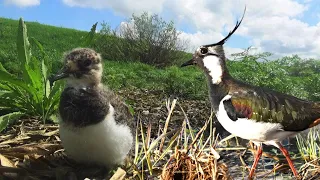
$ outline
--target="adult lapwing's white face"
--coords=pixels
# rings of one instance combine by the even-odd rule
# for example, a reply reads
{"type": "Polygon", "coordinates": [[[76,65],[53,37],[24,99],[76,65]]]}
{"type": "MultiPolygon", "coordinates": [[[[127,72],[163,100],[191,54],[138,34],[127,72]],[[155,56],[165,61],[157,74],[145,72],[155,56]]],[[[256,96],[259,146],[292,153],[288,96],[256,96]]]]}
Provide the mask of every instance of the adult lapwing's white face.
{"type": "Polygon", "coordinates": [[[69,87],[82,88],[99,85],[100,83],[103,69],[102,68],[101,57],[98,53],[91,49],[87,48],[76,48],[69,52],[64,55],[64,59],[63,61],[64,65],[60,72],[52,76],[50,80],[52,82],[65,78],[67,82],[67,86],[69,87]]]}
{"type": "Polygon", "coordinates": [[[232,31],[230,31],[228,35],[224,38],[218,42],[212,44],[200,46],[195,52],[192,59],[188,61],[181,65],[181,67],[192,65],[196,65],[203,69],[205,73],[211,80],[213,84],[219,84],[222,80],[222,76],[227,72],[225,63],[226,57],[225,59],[225,54],[223,48],[224,43],[231,37],[233,33],[237,30],[241,23],[243,19],[245,14],[246,9],[245,7],[243,15],[240,21],[237,21],[235,26],[232,31]]]}
{"type": "Polygon", "coordinates": [[[207,46],[201,46],[197,49],[193,55],[192,59],[188,61],[181,65],[181,66],[196,65],[202,69],[212,80],[212,83],[217,84],[221,83],[221,78],[223,74],[224,70],[225,62],[225,56],[222,45],[217,45],[213,46],[205,47],[207,46]]]}

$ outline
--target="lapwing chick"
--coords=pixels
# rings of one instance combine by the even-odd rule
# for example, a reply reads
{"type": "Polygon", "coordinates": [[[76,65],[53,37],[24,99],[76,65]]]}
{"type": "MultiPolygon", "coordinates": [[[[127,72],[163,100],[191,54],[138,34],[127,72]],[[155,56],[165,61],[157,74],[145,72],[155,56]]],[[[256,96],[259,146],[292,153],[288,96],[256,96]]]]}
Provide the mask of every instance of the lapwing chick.
{"type": "Polygon", "coordinates": [[[251,85],[233,78],[229,73],[226,64],[226,60],[223,45],[237,29],[243,20],[243,16],[231,32],[225,38],[218,42],[213,44],[205,45],[200,46],[195,52],[192,59],[181,65],[182,66],[196,65],[202,69],[207,78],[210,99],[213,111],[214,111],[218,120],[225,129],[231,133],[241,138],[253,141],[257,146],[257,151],[255,159],[249,174],[249,178],[252,179],[258,162],[262,154],[262,144],[273,145],[281,150],[287,161],[295,177],[299,177],[287,150],[281,145],[281,141],[288,137],[293,136],[302,131],[315,126],[320,123],[320,103],[317,103],[304,100],[285,94],[264,88],[251,85]]]}
{"type": "Polygon", "coordinates": [[[62,79],[66,79],[66,86],[61,95],[59,109],[61,119],[59,128],[61,141],[67,155],[78,162],[88,164],[102,165],[109,168],[114,165],[121,164],[133,145],[133,117],[125,103],[110,90],[101,83],[103,69],[101,56],[93,50],[88,48],[76,48],[64,55],[63,67],[59,73],[51,77],[52,82],[62,79]]]}

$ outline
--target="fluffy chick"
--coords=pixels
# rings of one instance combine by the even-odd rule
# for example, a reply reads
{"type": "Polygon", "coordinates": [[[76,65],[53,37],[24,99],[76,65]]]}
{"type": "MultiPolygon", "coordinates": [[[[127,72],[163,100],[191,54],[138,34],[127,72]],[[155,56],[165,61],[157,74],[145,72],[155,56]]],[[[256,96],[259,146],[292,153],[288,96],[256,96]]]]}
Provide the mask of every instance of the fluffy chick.
{"type": "Polygon", "coordinates": [[[101,83],[103,69],[101,56],[93,50],[88,48],[76,48],[64,55],[64,65],[60,72],[52,77],[51,80],[53,82],[60,79],[66,79],[66,86],[61,95],[59,110],[61,118],[59,127],[62,144],[65,149],[67,155],[79,162],[88,164],[89,163],[103,165],[107,168],[117,164],[121,164],[130,150],[133,144],[133,128],[134,126],[133,117],[129,110],[128,106],[117,96],[110,90],[101,83]]]}

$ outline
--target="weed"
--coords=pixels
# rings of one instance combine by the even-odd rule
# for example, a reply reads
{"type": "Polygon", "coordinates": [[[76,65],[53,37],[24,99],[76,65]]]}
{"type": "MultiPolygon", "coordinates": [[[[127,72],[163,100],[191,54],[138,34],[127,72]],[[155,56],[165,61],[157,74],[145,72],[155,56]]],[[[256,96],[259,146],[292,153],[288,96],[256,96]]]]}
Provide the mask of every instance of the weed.
{"type": "MultiPolygon", "coordinates": [[[[51,66],[49,58],[40,42],[38,42],[35,38],[31,38],[31,41],[41,53],[42,57],[40,61],[36,56],[32,55],[30,42],[27,33],[27,28],[22,18],[20,18],[19,22],[17,44],[17,52],[19,65],[21,72],[19,75],[12,74],[5,69],[0,62],[0,132],[14,120],[21,116],[31,117],[37,117],[45,123],[51,116],[55,114],[58,106],[62,85],[61,83],[55,83],[51,88],[49,82],[49,77],[51,66]]],[[[94,35],[96,24],[95,24],[84,41],[84,45],[88,45],[92,40],[94,35]]]]}
{"type": "MultiPolygon", "coordinates": [[[[140,179],[146,179],[151,176],[156,177],[160,177],[165,180],[172,179],[178,176],[183,179],[228,179],[228,173],[226,165],[222,163],[218,163],[219,155],[214,148],[217,143],[217,139],[213,135],[214,128],[210,129],[210,137],[204,137],[204,131],[212,121],[212,117],[207,121],[204,127],[197,133],[194,132],[185,113],[185,119],[182,123],[182,127],[178,129],[169,131],[168,126],[170,120],[173,112],[178,103],[176,99],[172,101],[168,100],[166,103],[168,111],[168,115],[162,132],[154,141],[151,137],[151,125],[148,126],[146,131],[143,129],[141,121],[137,129],[136,140],[135,157],[133,161],[133,166],[132,170],[134,175],[140,179]],[[140,141],[143,145],[138,145],[140,141]]],[[[180,107],[183,112],[183,109],[180,107]]]]}
{"type": "MultiPolygon", "coordinates": [[[[29,116],[39,116],[44,123],[55,111],[59,100],[59,92],[61,89],[61,84],[57,84],[51,88],[49,87],[47,63],[48,63],[46,57],[40,61],[33,56],[31,52],[29,40],[27,34],[27,29],[22,17],[19,22],[17,46],[18,57],[22,73],[21,78],[10,73],[0,64],[0,80],[1,82],[0,89],[2,93],[0,97],[0,101],[1,111],[7,110],[5,114],[2,113],[0,130],[2,130],[13,120],[22,115],[29,116]]],[[[33,41],[41,51],[43,49],[40,43],[33,39],[33,41]]]]}
{"type": "Polygon", "coordinates": [[[320,158],[320,145],[319,147],[320,140],[319,129],[315,128],[311,128],[308,133],[306,137],[303,137],[303,136],[299,134],[296,136],[297,144],[298,149],[301,156],[306,162],[309,161],[315,160],[319,158],[320,158]]]}

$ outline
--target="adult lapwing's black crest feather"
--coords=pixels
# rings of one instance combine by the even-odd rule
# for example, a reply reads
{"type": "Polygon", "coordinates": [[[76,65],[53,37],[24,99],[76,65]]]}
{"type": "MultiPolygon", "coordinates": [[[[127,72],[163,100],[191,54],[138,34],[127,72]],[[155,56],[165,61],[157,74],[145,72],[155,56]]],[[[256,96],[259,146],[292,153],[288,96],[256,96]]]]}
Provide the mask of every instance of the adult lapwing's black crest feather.
{"type": "Polygon", "coordinates": [[[246,11],[246,7],[245,7],[242,17],[239,22],[238,20],[236,23],[236,25],[233,30],[229,32],[229,33],[225,38],[220,41],[216,43],[207,45],[203,45],[203,47],[209,47],[219,45],[223,45],[231,36],[238,28],[240,25],[244,17],[246,11]]]}

